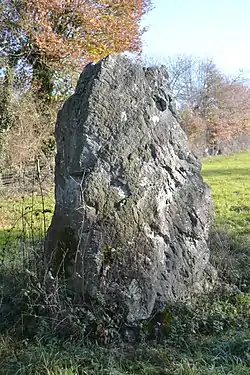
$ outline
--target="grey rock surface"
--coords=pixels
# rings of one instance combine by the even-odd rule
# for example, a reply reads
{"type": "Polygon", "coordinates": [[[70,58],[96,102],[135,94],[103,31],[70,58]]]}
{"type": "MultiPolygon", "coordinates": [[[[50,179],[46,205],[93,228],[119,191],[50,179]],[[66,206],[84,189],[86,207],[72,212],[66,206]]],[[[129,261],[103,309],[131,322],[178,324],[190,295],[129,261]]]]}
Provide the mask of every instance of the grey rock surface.
{"type": "Polygon", "coordinates": [[[186,298],[190,294],[203,291],[209,284],[209,278],[212,274],[207,240],[213,217],[213,208],[209,188],[203,181],[200,174],[201,168],[199,161],[190,151],[186,135],[178,123],[168,87],[168,76],[165,68],[144,68],[131,62],[126,56],[112,55],[95,64],[89,64],[81,74],[74,95],[68,99],[59,113],[56,128],[57,151],[56,162],[56,207],[51,226],[48,232],[45,251],[47,261],[51,261],[54,268],[64,273],[77,293],[103,299],[107,303],[115,303],[126,311],[127,320],[131,322],[149,317],[157,303],[161,301],[186,298]]]}

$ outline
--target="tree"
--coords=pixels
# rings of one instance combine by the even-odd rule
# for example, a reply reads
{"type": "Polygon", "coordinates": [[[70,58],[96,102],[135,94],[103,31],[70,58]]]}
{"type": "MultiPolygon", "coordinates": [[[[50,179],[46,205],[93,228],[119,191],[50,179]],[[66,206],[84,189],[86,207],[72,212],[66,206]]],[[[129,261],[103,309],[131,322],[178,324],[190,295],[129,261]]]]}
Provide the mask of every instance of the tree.
{"type": "Polygon", "coordinates": [[[64,99],[75,85],[75,81],[80,69],[89,62],[98,60],[108,54],[126,51],[141,51],[141,36],[144,30],[140,26],[141,17],[151,8],[151,0],[4,0],[0,0],[0,81],[1,85],[0,112],[0,146],[4,147],[4,152],[0,150],[0,154],[5,155],[6,163],[16,164],[15,154],[23,164],[39,156],[46,156],[54,152],[54,140],[53,136],[56,113],[60,103],[58,99],[64,99]],[[1,129],[5,131],[1,136],[1,129]]]}
{"type": "Polygon", "coordinates": [[[208,145],[213,144],[219,140],[227,139],[232,137],[239,133],[244,133],[249,132],[250,106],[250,90],[240,75],[235,78],[231,78],[221,73],[211,59],[200,59],[188,56],[178,56],[174,59],[169,59],[167,64],[170,78],[170,86],[174,97],[177,102],[183,126],[191,140],[196,139],[201,135],[205,136],[208,145]]]}
{"type": "Polygon", "coordinates": [[[22,58],[33,68],[32,83],[40,96],[51,96],[53,88],[53,79],[56,71],[70,66],[72,71],[72,66],[81,68],[90,61],[95,61],[111,53],[119,53],[125,51],[141,51],[141,36],[143,31],[140,27],[140,21],[143,15],[149,10],[151,5],[150,0],[36,0],[3,0],[2,8],[4,14],[9,13],[8,22],[4,16],[0,20],[2,26],[0,30],[3,52],[17,61],[22,58]]]}

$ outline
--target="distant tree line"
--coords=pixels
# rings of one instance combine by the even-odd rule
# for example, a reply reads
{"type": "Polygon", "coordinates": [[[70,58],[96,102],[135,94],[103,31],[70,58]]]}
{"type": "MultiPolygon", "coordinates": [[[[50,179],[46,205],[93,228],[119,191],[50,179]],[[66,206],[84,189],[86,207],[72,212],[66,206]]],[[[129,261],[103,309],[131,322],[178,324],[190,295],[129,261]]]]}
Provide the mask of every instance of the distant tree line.
{"type": "Polygon", "coordinates": [[[167,62],[170,82],[170,87],[174,98],[177,104],[178,110],[182,125],[188,136],[191,142],[197,142],[202,136],[208,147],[213,147],[218,141],[231,139],[239,134],[250,134],[250,88],[242,73],[235,77],[230,77],[224,74],[217,68],[212,59],[202,59],[190,56],[184,56],[180,55],[174,58],[169,58],[167,62]]]}

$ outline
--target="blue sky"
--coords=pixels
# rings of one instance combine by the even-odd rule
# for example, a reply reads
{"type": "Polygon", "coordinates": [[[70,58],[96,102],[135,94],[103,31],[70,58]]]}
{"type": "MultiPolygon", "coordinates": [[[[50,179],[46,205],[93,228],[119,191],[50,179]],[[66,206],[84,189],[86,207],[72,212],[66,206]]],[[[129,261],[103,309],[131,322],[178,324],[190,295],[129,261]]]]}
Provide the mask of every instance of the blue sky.
{"type": "Polygon", "coordinates": [[[228,74],[234,74],[243,69],[250,76],[250,0],[153,0],[155,8],[144,18],[144,24],[149,26],[149,29],[144,36],[144,47],[143,51],[146,55],[153,56],[159,59],[177,54],[181,54],[194,55],[204,57],[212,57],[217,66],[224,72],[228,74]]]}

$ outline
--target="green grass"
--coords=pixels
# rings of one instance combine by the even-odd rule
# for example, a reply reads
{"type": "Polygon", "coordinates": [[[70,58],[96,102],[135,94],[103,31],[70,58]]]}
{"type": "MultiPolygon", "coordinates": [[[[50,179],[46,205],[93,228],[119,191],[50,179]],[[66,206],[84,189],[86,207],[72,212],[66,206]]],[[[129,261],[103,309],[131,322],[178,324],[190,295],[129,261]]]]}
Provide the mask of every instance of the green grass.
{"type": "Polygon", "coordinates": [[[229,156],[222,156],[212,157],[205,160],[204,159],[202,173],[204,179],[212,188],[212,193],[215,209],[215,224],[217,228],[224,228],[225,230],[237,235],[248,234],[250,233],[250,151],[229,156]]]}
{"type": "Polygon", "coordinates": [[[219,275],[228,282],[234,283],[240,287],[250,289],[250,151],[228,156],[222,156],[212,157],[204,160],[202,172],[204,179],[212,188],[212,194],[215,210],[215,218],[214,229],[211,238],[211,261],[219,270],[219,275]]]}
{"type": "Polygon", "coordinates": [[[45,234],[50,224],[54,209],[54,199],[53,194],[42,197],[36,194],[32,197],[28,196],[0,197],[0,261],[15,263],[20,261],[24,254],[24,249],[26,253],[31,251],[31,247],[35,248],[34,244],[44,239],[45,234]]]}
{"type": "Polygon", "coordinates": [[[37,234],[44,230],[44,224],[47,228],[50,223],[51,219],[54,209],[54,199],[53,194],[42,197],[38,195],[30,196],[19,196],[19,195],[12,197],[0,197],[0,210],[1,214],[0,219],[0,235],[4,232],[10,232],[14,229],[18,232],[22,233],[24,231],[29,233],[31,230],[37,234]]]}
{"type": "Polygon", "coordinates": [[[179,347],[169,341],[162,344],[141,344],[133,348],[128,346],[120,347],[105,348],[97,345],[85,344],[77,342],[57,342],[52,340],[46,344],[27,342],[17,344],[14,340],[3,338],[0,344],[0,351],[2,345],[2,365],[0,369],[0,374],[9,375],[102,375],[250,375],[250,353],[249,349],[250,337],[249,333],[239,331],[237,332],[228,332],[227,336],[213,337],[199,337],[179,347]]]}

